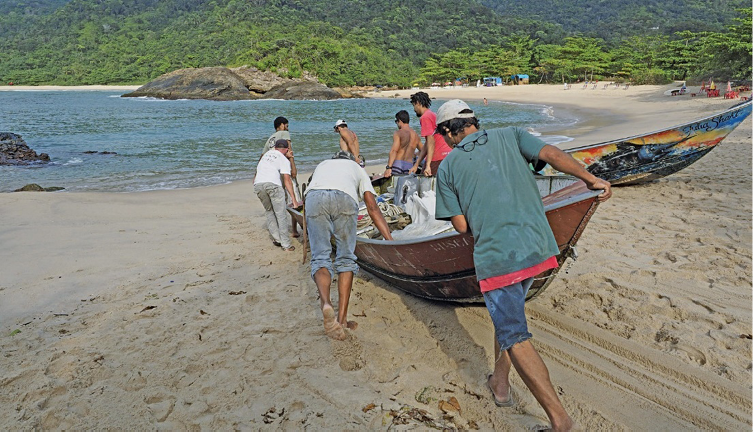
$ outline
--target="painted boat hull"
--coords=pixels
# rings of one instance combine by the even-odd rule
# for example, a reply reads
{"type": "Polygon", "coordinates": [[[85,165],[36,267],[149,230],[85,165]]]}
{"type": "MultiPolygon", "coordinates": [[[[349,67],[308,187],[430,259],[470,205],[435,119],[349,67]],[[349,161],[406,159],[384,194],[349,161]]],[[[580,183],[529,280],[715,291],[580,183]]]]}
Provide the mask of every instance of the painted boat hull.
{"type": "MultiPolygon", "coordinates": [[[[417,296],[435,300],[462,302],[483,302],[476,277],[473,259],[473,239],[470,235],[453,232],[429,237],[407,240],[389,241],[358,238],[355,251],[358,263],[362,268],[404,291],[417,296]]],[[[536,276],[534,283],[528,293],[527,300],[534,298],[543,292],[555,276],[567,258],[572,256],[574,247],[597,206],[596,196],[602,191],[589,191],[583,182],[578,182],[548,195],[543,198],[547,218],[552,229],[560,251],[557,257],[560,267],[546,271],[536,276]]],[[[299,211],[288,209],[292,215],[302,222],[303,216],[299,211]]]]}
{"type": "MultiPolygon", "coordinates": [[[[609,142],[590,145],[564,150],[585,166],[589,172],[616,185],[625,185],[645,183],[670,175],[690,165],[712,150],[751,113],[752,101],[747,101],[718,114],[668,129],[609,142]]],[[[548,165],[540,172],[545,175],[561,174],[548,165]]]]}

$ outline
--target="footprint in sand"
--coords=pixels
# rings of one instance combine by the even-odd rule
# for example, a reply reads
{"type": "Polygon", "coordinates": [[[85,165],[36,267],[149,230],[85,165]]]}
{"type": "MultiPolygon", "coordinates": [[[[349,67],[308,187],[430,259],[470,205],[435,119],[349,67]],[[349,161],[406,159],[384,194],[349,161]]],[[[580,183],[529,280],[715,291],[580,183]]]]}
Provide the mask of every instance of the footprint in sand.
{"type": "Polygon", "coordinates": [[[172,396],[157,395],[148,398],[145,400],[149,411],[156,420],[158,422],[164,422],[170,415],[174,408],[175,400],[172,396]]]}
{"type": "Polygon", "coordinates": [[[707,361],[705,354],[699,350],[695,348],[688,345],[681,343],[672,346],[672,349],[686,353],[690,359],[701,365],[705,365],[707,361]]]}

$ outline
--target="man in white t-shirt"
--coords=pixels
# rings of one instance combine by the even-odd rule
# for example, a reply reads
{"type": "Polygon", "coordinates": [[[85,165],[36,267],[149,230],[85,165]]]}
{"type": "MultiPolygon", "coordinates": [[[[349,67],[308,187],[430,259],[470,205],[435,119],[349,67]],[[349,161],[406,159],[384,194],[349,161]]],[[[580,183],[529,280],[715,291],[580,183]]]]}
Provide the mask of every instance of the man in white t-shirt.
{"type": "Polygon", "coordinates": [[[323,313],[325,334],[335,339],[342,340],[346,338],[345,328],[356,329],[357,323],[347,321],[347,311],[354,273],[358,270],[355,253],[358,210],[358,202],[364,200],[369,215],[385,240],[392,240],[389,228],[376,202],[376,194],[366,171],[355,162],[355,157],[350,152],[340,151],[332,159],[321,162],[316,168],[304,194],[306,223],[309,242],[311,249],[311,275],[315,282],[320,294],[320,305],[323,313]],[[337,318],[330,298],[330,288],[335,271],[338,275],[338,290],[339,298],[337,318]],[[334,262],[330,258],[332,251],[331,238],[335,237],[336,255],[334,262]]]}
{"type": "Polygon", "coordinates": [[[289,230],[290,220],[287,212],[285,189],[292,198],[292,205],[298,208],[298,202],[295,197],[291,177],[291,163],[289,159],[290,150],[289,141],[284,139],[280,139],[275,142],[274,148],[265,153],[258,163],[254,183],[254,189],[264,207],[267,221],[267,227],[275,245],[280,246],[286,251],[296,250],[290,241],[289,230]]]}

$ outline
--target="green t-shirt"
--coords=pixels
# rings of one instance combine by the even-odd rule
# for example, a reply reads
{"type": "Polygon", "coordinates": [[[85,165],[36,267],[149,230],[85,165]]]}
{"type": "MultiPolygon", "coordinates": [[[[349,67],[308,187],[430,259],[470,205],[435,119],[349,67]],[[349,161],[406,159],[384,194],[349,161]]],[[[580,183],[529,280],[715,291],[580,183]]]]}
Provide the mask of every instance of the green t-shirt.
{"type": "Polygon", "coordinates": [[[446,220],[461,214],[465,216],[474,239],[474,262],[478,280],[504,275],[536,265],[559,253],[556,241],[546,218],[541,198],[529,163],[537,161],[539,152],[547,144],[520,128],[510,127],[477,132],[468,136],[445,158],[438,170],[436,186],[436,218],[446,220]],[[464,151],[461,146],[467,149],[474,148],[470,151],[464,151]]]}
{"type": "Polygon", "coordinates": [[[269,150],[273,148],[277,140],[282,139],[290,140],[291,138],[289,131],[281,130],[282,131],[277,131],[269,137],[264,146],[261,153],[263,155],[269,150]]]}

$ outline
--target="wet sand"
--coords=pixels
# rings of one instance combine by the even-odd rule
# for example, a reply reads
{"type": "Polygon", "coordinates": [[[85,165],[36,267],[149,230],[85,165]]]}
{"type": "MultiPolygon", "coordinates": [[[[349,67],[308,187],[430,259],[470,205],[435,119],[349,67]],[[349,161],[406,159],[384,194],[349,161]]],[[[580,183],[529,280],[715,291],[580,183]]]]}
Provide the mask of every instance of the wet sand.
{"type": "MultiPolygon", "coordinates": [[[[511,379],[519,403],[513,408],[497,408],[483,383],[493,364],[492,325],[483,306],[431,302],[407,295],[364,272],[355,279],[349,314],[359,325],[342,343],[325,337],[314,284],[301,260],[301,245],[291,254],[273,246],[265,231],[263,211],[249,181],[214,187],[138,193],[0,193],[0,429],[24,429],[368,429],[448,427],[530,431],[547,424],[546,415],[514,372],[511,379]],[[454,396],[461,411],[447,408],[454,396]]],[[[568,412],[587,430],[750,430],[751,424],[751,122],[749,118],[711,153],[681,172],[647,185],[616,188],[614,197],[597,210],[579,243],[580,258],[563,270],[549,288],[527,306],[534,343],[548,366],[555,386],[568,412]]],[[[523,90],[500,88],[497,93],[464,92],[445,96],[523,102],[533,99],[555,108],[607,112],[579,131],[575,143],[595,142],[653,130],[718,111],[733,103],[719,99],[663,97],[661,87],[632,87],[627,90],[562,90],[560,86],[529,86],[523,90]]]]}

